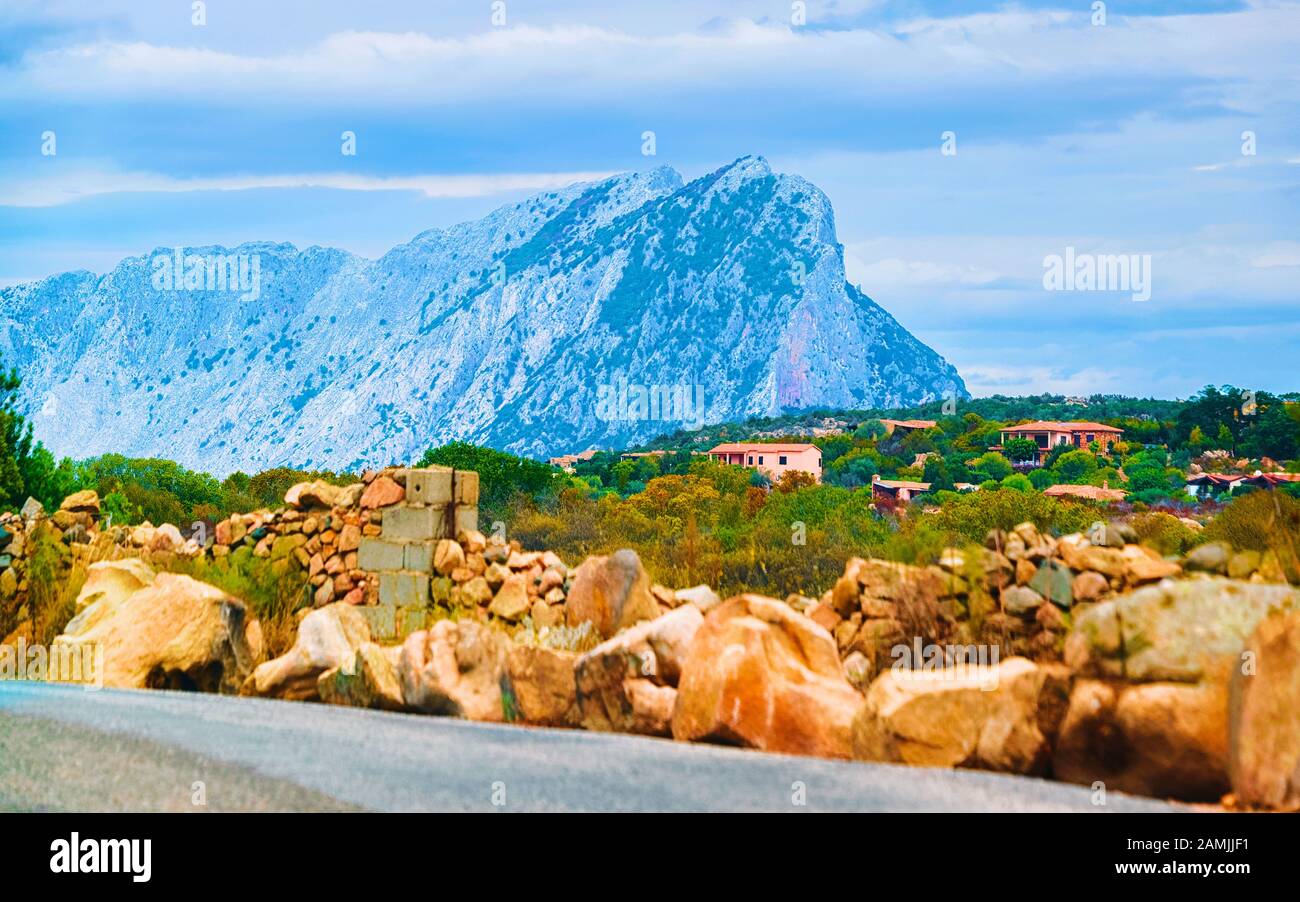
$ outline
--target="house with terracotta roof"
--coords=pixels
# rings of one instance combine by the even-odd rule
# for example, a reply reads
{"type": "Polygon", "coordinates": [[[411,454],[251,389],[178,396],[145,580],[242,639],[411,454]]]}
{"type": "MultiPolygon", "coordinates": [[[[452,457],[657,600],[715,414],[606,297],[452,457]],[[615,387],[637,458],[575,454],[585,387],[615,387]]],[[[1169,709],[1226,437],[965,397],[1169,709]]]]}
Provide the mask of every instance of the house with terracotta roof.
{"type": "Polygon", "coordinates": [[[1037,444],[1036,465],[1042,466],[1052,449],[1063,444],[1086,450],[1095,441],[1103,453],[1113,444],[1121,439],[1123,430],[1100,423],[1084,421],[1035,421],[1001,429],[1001,444],[990,447],[994,451],[1002,451],[1007,441],[1013,438],[1029,438],[1037,444]]]}
{"type": "Polygon", "coordinates": [[[1201,473],[1186,478],[1186,489],[1188,494],[1199,498],[1231,491],[1247,477],[1241,474],[1201,473]]]}
{"type": "Polygon", "coordinates": [[[873,476],[872,487],[873,500],[881,500],[901,502],[907,502],[916,496],[926,493],[931,489],[931,483],[902,480],[884,480],[877,474],[873,476]]]}
{"type": "Polygon", "coordinates": [[[1128,492],[1117,489],[1110,489],[1107,483],[1101,487],[1089,485],[1059,484],[1043,489],[1043,494],[1050,497],[1075,498],[1086,500],[1110,502],[1121,501],[1127,496],[1128,492]]]}
{"type": "Polygon", "coordinates": [[[886,435],[892,435],[896,430],[900,430],[905,433],[917,430],[921,430],[933,428],[937,427],[937,421],[931,420],[921,420],[917,419],[909,420],[881,419],[880,422],[886,427],[886,435]]]}
{"type": "Polygon", "coordinates": [[[787,472],[796,471],[809,473],[817,483],[821,481],[822,469],[822,450],[813,444],[787,443],[722,443],[706,452],[710,458],[728,464],[755,468],[776,482],[787,472]]]}
{"type": "Polygon", "coordinates": [[[1242,478],[1242,484],[1262,489],[1273,489],[1285,484],[1300,483],[1300,474],[1280,472],[1264,473],[1257,469],[1253,475],[1242,478]]]}
{"type": "Polygon", "coordinates": [[[549,458],[548,462],[550,465],[559,467],[566,472],[571,474],[575,472],[575,463],[589,461],[600,451],[597,449],[589,449],[577,454],[570,454],[549,458]]]}

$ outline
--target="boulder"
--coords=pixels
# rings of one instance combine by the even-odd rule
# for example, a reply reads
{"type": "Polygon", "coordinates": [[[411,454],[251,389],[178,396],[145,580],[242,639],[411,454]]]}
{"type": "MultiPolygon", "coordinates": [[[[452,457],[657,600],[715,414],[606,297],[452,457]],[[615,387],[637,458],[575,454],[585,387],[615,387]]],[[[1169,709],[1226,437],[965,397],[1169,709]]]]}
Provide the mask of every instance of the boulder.
{"type": "Polygon", "coordinates": [[[1044,560],[1028,582],[1028,586],[1056,606],[1068,611],[1073,604],[1072,572],[1057,560],[1044,560]]]}
{"type": "Polygon", "coordinates": [[[1080,675],[1126,679],[1133,682],[1172,681],[1195,683],[1210,678],[1226,684],[1238,663],[1247,638],[1270,611],[1300,608],[1300,592],[1284,585],[1257,584],[1218,578],[1166,581],[1105,600],[1078,615],[1065,647],[1065,661],[1080,675]]]}
{"type": "Polygon", "coordinates": [[[1300,810],[1300,612],[1274,613],[1261,621],[1247,643],[1242,667],[1235,669],[1230,691],[1229,730],[1229,776],[1238,802],[1246,806],[1291,811],[1300,810]]]}
{"type": "Polygon", "coordinates": [[[1072,583],[1072,596],[1075,601],[1081,603],[1091,603],[1099,600],[1110,592],[1110,583],[1102,574],[1091,571],[1085,571],[1076,575],[1072,583]]]}
{"type": "Polygon", "coordinates": [[[101,611],[115,611],[122,601],[131,594],[152,584],[156,573],[143,561],[137,558],[124,558],[119,560],[102,561],[91,564],[87,569],[87,577],[74,603],[75,613],[80,614],[89,606],[102,599],[111,599],[110,603],[101,607],[101,611]]]}
{"type": "Polygon", "coordinates": [[[636,552],[629,549],[622,549],[609,556],[593,556],[584,561],[576,570],[566,603],[566,619],[569,626],[577,626],[589,620],[601,636],[608,637],[638,621],[655,619],[661,612],[650,591],[650,580],[636,552]]]}
{"type": "Polygon", "coordinates": [[[337,507],[350,508],[357,507],[366,487],[364,483],[360,482],[355,482],[339,489],[333,505],[337,507]]]}
{"type": "Polygon", "coordinates": [[[683,665],[672,723],[672,735],[678,740],[703,740],[742,745],[769,751],[843,758],[851,756],[851,724],[863,700],[844,677],[834,640],[824,629],[780,601],[755,595],[742,595],[723,602],[708,613],[691,643],[683,665]]]}
{"type": "Polygon", "coordinates": [[[1126,566],[1126,559],[1121,551],[1117,549],[1093,544],[1085,537],[1078,534],[1061,538],[1057,546],[1062,559],[1068,567],[1075,571],[1092,570],[1109,577],[1123,577],[1126,566]]]}
{"type": "Polygon", "coordinates": [[[1122,553],[1126,560],[1126,564],[1124,576],[1125,584],[1130,587],[1178,576],[1182,571],[1181,566],[1175,562],[1166,560],[1153,550],[1139,545],[1129,545],[1124,548],[1122,553]]]}
{"type": "Polygon", "coordinates": [[[363,642],[357,649],[353,659],[338,667],[324,671],[317,680],[317,693],[323,703],[397,711],[404,708],[401,686],[397,673],[398,648],[385,649],[372,642],[363,642]]]}
{"type": "Polygon", "coordinates": [[[97,516],[100,510],[100,500],[96,491],[88,489],[71,494],[64,499],[60,506],[61,511],[73,513],[85,513],[97,516]]]}
{"type": "Polygon", "coordinates": [[[295,484],[287,491],[284,500],[287,505],[298,510],[302,510],[333,507],[337,502],[339,494],[339,488],[320,480],[295,484]]]}
{"type": "Polygon", "coordinates": [[[385,475],[380,475],[371,481],[366,487],[359,500],[362,509],[374,509],[388,506],[402,501],[405,497],[405,489],[391,478],[385,475]]]}
{"type": "Polygon", "coordinates": [[[1061,666],[1039,666],[1024,658],[1014,657],[993,665],[966,664],[940,669],[889,669],[872,683],[853,725],[853,750],[855,759],[944,767],[969,767],[1023,774],[1044,774],[1051,760],[1051,747],[1068,700],[1068,672],[1061,666]]]}
{"type": "Polygon", "coordinates": [[[311,611],[301,620],[294,645],[287,653],[257,667],[244,691],[251,694],[292,699],[313,699],[318,697],[318,679],[323,672],[352,663],[360,646],[371,639],[367,620],[352,605],[335,603],[311,611]]]}
{"type": "Polygon", "coordinates": [[[1192,800],[1214,800],[1229,789],[1229,688],[1247,660],[1243,653],[1254,632],[1267,616],[1300,608],[1300,594],[1286,586],[1246,583],[1213,576],[1192,580],[1167,580],[1103,601],[1078,615],[1065,645],[1065,659],[1078,676],[1056,751],[1054,770],[1061,779],[1090,784],[1100,779],[1111,789],[1192,800]]]}
{"type": "Polygon", "coordinates": [[[155,528],[151,541],[147,547],[153,551],[177,551],[185,544],[185,540],[180,531],[174,524],[164,523],[155,528]]]}
{"type": "Polygon", "coordinates": [[[1054,753],[1053,772],[1057,779],[1089,786],[1100,780],[1110,790],[1192,801],[1217,801],[1228,788],[1227,688],[1224,684],[1159,682],[1138,684],[1088,679],[1076,681],[1054,753]]]}
{"type": "Polygon", "coordinates": [[[1184,560],[1184,568],[1190,572],[1204,572],[1218,574],[1223,574],[1227,572],[1232,553],[1232,549],[1223,543],[1215,542],[1198,546],[1188,553],[1184,560]]]}
{"type": "Polygon", "coordinates": [[[579,655],[571,652],[532,645],[512,643],[507,651],[506,666],[517,714],[524,723],[548,726],[576,726],[579,720],[574,669],[579,655]]]}
{"type": "Polygon", "coordinates": [[[54,644],[72,649],[88,645],[101,651],[102,685],[114,688],[165,688],[230,693],[236,692],[255,664],[261,649],[249,641],[249,623],[244,603],[215,587],[179,574],[161,573],[133,592],[107,588],[70,621],[54,644]]]}
{"type": "Polygon", "coordinates": [[[513,574],[505,579],[493,598],[488,609],[490,614],[512,622],[518,621],[530,611],[531,603],[527,590],[526,577],[522,574],[513,574]]]}
{"type": "Polygon", "coordinates": [[[30,521],[36,519],[44,514],[44,508],[41,502],[32,497],[28,497],[20,510],[20,516],[25,521],[30,521]]]}
{"type": "Polygon", "coordinates": [[[628,732],[648,732],[651,726],[655,735],[668,735],[668,718],[658,717],[665,694],[646,691],[646,683],[658,687],[676,688],[691,644],[705,618],[694,605],[684,605],[656,619],[640,623],[582,655],[577,661],[574,670],[581,724],[589,730],[628,732]],[[638,707],[638,703],[649,704],[650,708],[638,707]]]}
{"type": "Polygon", "coordinates": [[[506,675],[507,638],[479,622],[442,620],[429,629],[410,633],[402,647],[398,671],[407,707],[430,714],[455,716],[477,721],[501,722],[507,718],[501,688],[506,675]]]}
{"type": "Polygon", "coordinates": [[[1032,612],[1038,607],[1044,603],[1045,599],[1037,592],[1026,586],[1009,586],[1002,589],[1000,596],[1003,608],[1007,613],[1019,616],[1032,612]]]}
{"type": "Polygon", "coordinates": [[[675,597],[677,604],[691,604],[698,608],[702,613],[706,613],[722,601],[717,593],[708,585],[701,584],[694,587],[676,590],[675,597]]]}
{"type": "Polygon", "coordinates": [[[436,572],[441,575],[450,575],[452,571],[465,566],[466,558],[462,545],[458,542],[447,539],[439,540],[435,548],[433,558],[433,565],[436,572]]]}

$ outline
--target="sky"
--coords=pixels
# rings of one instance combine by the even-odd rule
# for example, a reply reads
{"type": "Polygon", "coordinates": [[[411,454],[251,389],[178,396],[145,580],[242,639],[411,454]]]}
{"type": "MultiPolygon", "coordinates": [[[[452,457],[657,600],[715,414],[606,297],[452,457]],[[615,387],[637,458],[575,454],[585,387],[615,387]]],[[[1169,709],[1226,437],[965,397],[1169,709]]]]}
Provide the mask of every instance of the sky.
{"type": "Polygon", "coordinates": [[[849,279],[957,367],[973,394],[1107,393],[1184,398],[1208,383],[1289,392],[1300,388],[1300,4],[1291,0],[1032,0],[1011,4],[986,0],[567,0],[366,0],[98,0],[0,0],[0,287],[80,268],[101,272],[156,247],[271,240],[338,247],[373,258],[427,229],[474,218],[533,193],[611,173],[670,165],[690,179],[750,153],[820,186],[833,203],[849,279]],[[1134,290],[1047,290],[1043,273],[1067,248],[1076,260],[1123,254],[1149,275],[1149,299],[1134,290]],[[343,154],[345,131],[355,136],[355,155],[343,154]]]}

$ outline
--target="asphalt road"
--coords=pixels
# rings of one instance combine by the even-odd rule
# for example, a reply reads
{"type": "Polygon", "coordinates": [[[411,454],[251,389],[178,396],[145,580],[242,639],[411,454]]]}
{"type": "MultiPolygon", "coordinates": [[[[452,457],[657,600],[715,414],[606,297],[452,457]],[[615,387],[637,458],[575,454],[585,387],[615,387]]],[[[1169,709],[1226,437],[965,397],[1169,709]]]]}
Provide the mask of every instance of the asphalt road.
{"type": "Polygon", "coordinates": [[[1078,811],[1173,811],[1178,806],[1109,792],[1105,807],[1094,806],[1089,789],[1047,781],[984,773],[812,759],[622,735],[504,726],[311,704],[166,692],[96,691],[52,685],[0,681],[0,810],[142,811],[353,810],[408,811],[1078,811]]]}

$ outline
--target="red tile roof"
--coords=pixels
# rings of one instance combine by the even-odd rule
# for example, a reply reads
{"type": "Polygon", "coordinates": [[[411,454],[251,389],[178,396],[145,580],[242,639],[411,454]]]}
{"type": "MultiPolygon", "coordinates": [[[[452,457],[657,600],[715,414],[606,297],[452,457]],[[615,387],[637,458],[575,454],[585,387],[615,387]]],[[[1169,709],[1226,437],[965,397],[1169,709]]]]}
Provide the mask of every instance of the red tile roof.
{"type": "Polygon", "coordinates": [[[1035,421],[1011,427],[1005,427],[1000,431],[1005,432],[1053,431],[1062,432],[1108,432],[1122,434],[1123,430],[1118,428],[1099,423],[1083,421],[1035,421]]]}
{"type": "Polygon", "coordinates": [[[744,454],[753,451],[771,452],[775,453],[782,452],[801,452],[809,450],[816,450],[820,456],[821,449],[812,444],[750,443],[722,443],[709,450],[709,454],[716,453],[744,454]]]}
{"type": "Polygon", "coordinates": [[[1120,490],[1087,485],[1057,484],[1043,490],[1044,495],[1055,497],[1076,497],[1090,500],[1107,501],[1118,501],[1126,498],[1127,492],[1120,490]]]}
{"type": "Polygon", "coordinates": [[[930,490],[931,484],[929,483],[899,480],[890,480],[878,479],[873,481],[873,486],[880,486],[891,489],[906,489],[924,492],[930,490]]]}

